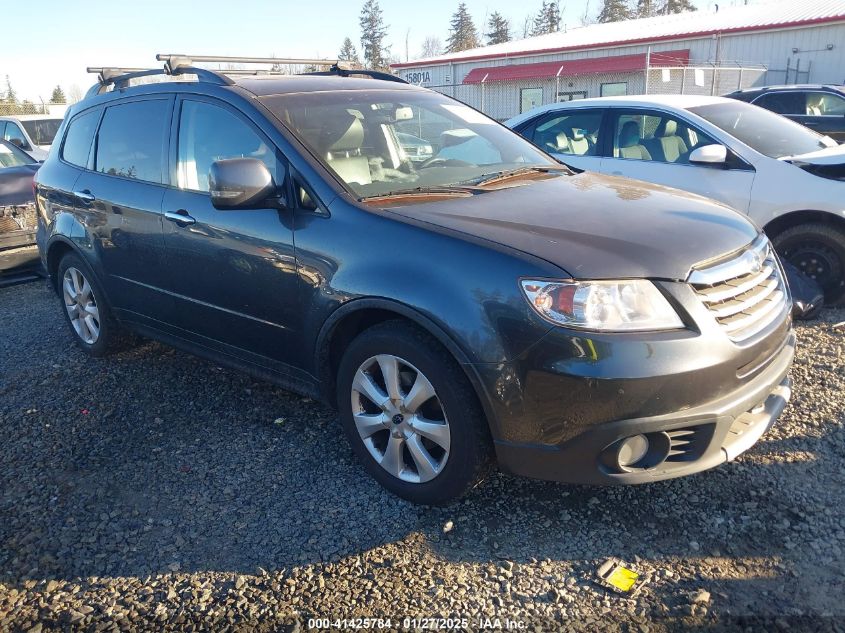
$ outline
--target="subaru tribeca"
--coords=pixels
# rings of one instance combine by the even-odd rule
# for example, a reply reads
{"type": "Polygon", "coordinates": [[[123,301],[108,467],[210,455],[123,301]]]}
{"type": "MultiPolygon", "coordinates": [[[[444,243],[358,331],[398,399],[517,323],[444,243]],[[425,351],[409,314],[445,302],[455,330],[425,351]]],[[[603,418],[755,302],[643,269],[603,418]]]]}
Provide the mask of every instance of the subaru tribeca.
{"type": "Polygon", "coordinates": [[[788,372],[794,352],[789,296],[776,255],[760,230],[742,215],[704,198],[627,179],[571,171],[494,120],[445,96],[370,71],[369,78],[335,67],[327,73],[298,76],[231,76],[198,68],[184,57],[163,56],[165,68],[142,73],[101,68],[101,83],[69,111],[54,150],[37,175],[38,245],[76,344],[93,357],[117,349],[134,331],[332,404],[362,466],[389,491],[418,503],[445,503],[472,488],[494,461],[505,471],[544,479],[595,484],[640,483],[691,474],[732,459],[752,445],[780,415],[791,393],[788,372]],[[432,146],[430,159],[409,160],[399,134],[413,134],[432,146]],[[156,73],[197,80],[131,85],[133,77],[156,73]]]}

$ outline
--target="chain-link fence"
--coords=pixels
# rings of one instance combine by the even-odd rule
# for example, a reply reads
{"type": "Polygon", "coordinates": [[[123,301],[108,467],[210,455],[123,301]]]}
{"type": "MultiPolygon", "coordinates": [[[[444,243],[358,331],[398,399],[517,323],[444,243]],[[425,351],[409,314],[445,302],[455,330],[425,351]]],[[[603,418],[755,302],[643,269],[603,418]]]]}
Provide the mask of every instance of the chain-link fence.
{"type": "Polygon", "coordinates": [[[765,66],[710,66],[650,67],[647,72],[647,94],[684,94],[717,96],[756,85],[767,73],[765,66]]]}
{"type": "Polygon", "coordinates": [[[50,113],[50,104],[38,104],[25,101],[13,103],[0,102],[0,116],[23,115],[37,115],[50,113]]]}
{"type": "Polygon", "coordinates": [[[563,76],[549,78],[438,85],[427,87],[459,100],[501,121],[545,104],[595,97],[646,94],[674,94],[719,95],[755,85],[765,78],[766,70],[765,66],[698,66],[652,67],[640,71],[563,76]]]}

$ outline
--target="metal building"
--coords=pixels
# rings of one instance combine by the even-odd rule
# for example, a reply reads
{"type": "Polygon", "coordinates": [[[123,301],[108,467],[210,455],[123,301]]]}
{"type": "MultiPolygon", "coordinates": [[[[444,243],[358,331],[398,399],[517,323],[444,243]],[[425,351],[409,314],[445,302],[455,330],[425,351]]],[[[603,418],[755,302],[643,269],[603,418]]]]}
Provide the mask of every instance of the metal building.
{"type": "Polygon", "coordinates": [[[449,94],[501,120],[545,103],[589,97],[650,93],[722,94],[744,87],[790,83],[845,83],[845,0],[780,0],[746,5],[573,28],[559,32],[391,66],[404,79],[449,94]]]}

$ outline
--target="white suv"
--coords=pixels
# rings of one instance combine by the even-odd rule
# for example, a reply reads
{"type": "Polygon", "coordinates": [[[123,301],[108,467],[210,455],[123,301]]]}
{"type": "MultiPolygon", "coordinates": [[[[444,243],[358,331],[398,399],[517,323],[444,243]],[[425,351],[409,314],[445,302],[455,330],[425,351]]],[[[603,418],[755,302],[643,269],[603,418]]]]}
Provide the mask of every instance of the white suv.
{"type": "Polygon", "coordinates": [[[693,192],[724,203],[750,216],[768,233],[782,257],[822,284],[828,304],[845,302],[845,146],[767,110],[732,99],[683,95],[641,96],[597,98],[546,105],[508,120],[505,124],[572,167],[643,180],[693,192]]]}
{"type": "Polygon", "coordinates": [[[42,161],[46,159],[51,145],[63,118],[44,114],[42,115],[24,115],[0,116],[0,139],[6,140],[21,148],[38,161],[42,161]]]}

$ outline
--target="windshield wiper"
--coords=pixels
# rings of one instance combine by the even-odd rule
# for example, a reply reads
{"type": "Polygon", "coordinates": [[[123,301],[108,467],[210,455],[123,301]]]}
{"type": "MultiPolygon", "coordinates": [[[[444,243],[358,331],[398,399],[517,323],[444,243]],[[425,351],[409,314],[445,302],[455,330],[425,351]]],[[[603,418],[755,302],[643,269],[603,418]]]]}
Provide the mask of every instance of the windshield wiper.
{"type": "Polygon", "coordinates": [[[562,163],[561,165],[538,165],[497,172],[493,174],[484,175],[481,180],[475,180],[470,183],[476,187],[483,187],[497,182],[506,180],[537,172],[561,172],[570,174],[574,173],[572,169],[562,163]]]}
{"type": "Polygon", "coordinates": [[[480,193],[484,193],[487,191],[476,186],[459,184],[459,185],[421,186],[415,188],[399,189],[363,197],[359,198],[359,201],[364,201],[376,199],[382,199],[394,197],[418,194],[467,194],[474,195],[480,193]]]}

